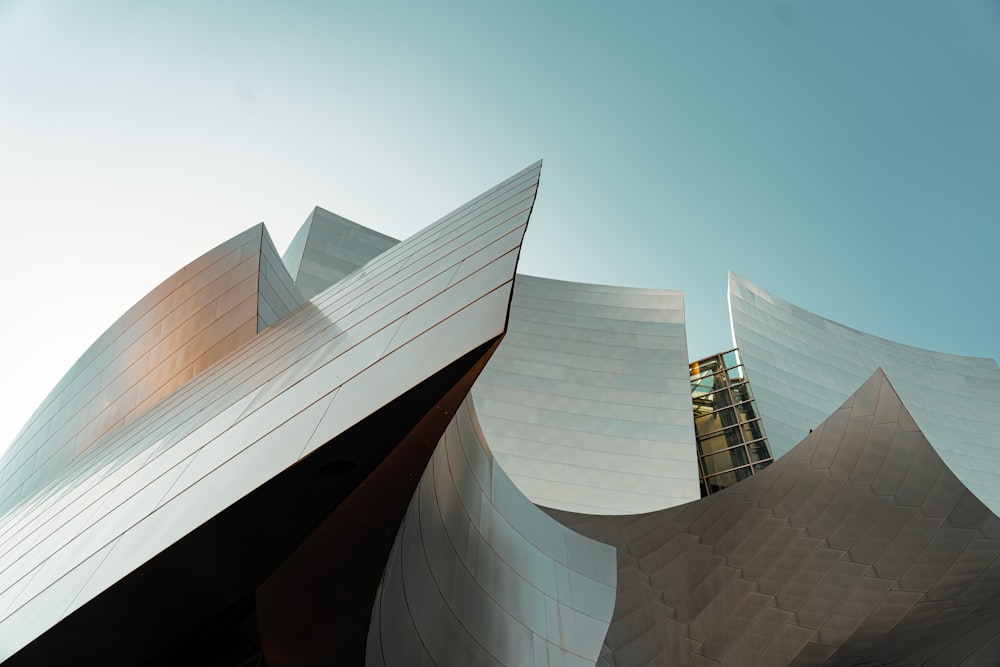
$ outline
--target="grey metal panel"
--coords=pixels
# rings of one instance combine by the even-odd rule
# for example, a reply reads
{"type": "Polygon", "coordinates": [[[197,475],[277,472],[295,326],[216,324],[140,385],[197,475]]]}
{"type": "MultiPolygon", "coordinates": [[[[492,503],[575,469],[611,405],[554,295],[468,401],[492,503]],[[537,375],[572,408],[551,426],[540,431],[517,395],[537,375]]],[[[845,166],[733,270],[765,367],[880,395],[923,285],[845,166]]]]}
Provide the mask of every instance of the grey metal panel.
{"type": "Polygon", "coordinates": [[[593,513],[623,514],[653,511],[699,498],[682,295],[678,292],[581,284],[517,275],[507,336],[472,390],[480,417],[495,456],[514,482],[533,502],[550,507],[593,513]]]}
{"type": "MultiPolygon", "coordinates": [[[[699,497],[682,294],[675,291],[582,284],[518,275],[515,286],[508,336],[473,389],[479,412],[498,459],[521,490],[538,504],[577,511],[631,513],[670,507],[699,497]],[[596,449],[608,455],[597,461],[591,454],[596,449]]],[[[308,296],[361,266],[366,246],[371,257],[393,240],[317,208],[297,235],[284,259],[298,269],[298,284],[308,296]]],[[[485,249],[464,262],[453,278],[458,280],[479,267],[500,248],[511,248],[516,240],[494,228],[479,239],[485,249]]]]}
{"type": "Polygon", "coordinates": [[[879,366],[884,369],[917,422],[947,466],[994,512],[1000,510],[1000,421],[1000,370],[993,359],[966,357],[930,351],[890,341],[843,326],[788,303],[743,278],[730,273],[729,298],[734,338],[752,384],[774,456],[781,456],[829,414],[879,366]]]}
{"type": "MultiPolygon", "coordinates": [[[[177,387],[156,405],[109,434],[57,474],[52,483],[0,516],[0,660],[5,659],[172,543],[369,414],[470,351],[503,334],[514,270],[477,270],[458,282],[434,283],[434,276],[450,275],[481,247],[476,242],[487,228],[522,235],[530,211],[541,165],[537,163],[380,256],[361,272],[341,282],[257,335],[257,312],[248,318],[252,337],[206,371],[177,387]],[[405,321],[409,334],[394,343],[394,336],[405,321]],[[429,293],[418,288],[423,284],[439,285],[429,293]]],[[[161,321],[146,314],[178,287],[171,281],[161,296],[145,299],[112,331],[128,331],[128,323],[161,321]]],[[[238,246],[230,255],[238,285],[258,269],[261,263],[238,246]],[[257,262],[253,271],[242,274],[247,260],[257,262]]],[[[202,274],[196,266],[172,279],[182,285],[202,274]]],[[[260,256],[260,230],[255,228],[256,252],[260,256]]],[[[283,283],[277,279],[271,286],[278,295],[283,283]]],[[[257,287],[249,297],[256,305],[257,287]]]]}
{"type": "Polygon", "coordinates": [[[465,400],[434,452],[401,527],[380,588],[372,618],[366,664],[383,666],[421,664],[444,665],[592,665],[596,663],[614,606],[616,581],[614,548],[572,533],[532,505],[518,490],[493,459],[469,398],[465,400]]]}
{"type": "Polygon", "coordinates": [[[921,432],[885,375],[879,369],[835,412],[781,459],[751,478],[694,503],[649,514],[625,517],[591,516],[548,510],[551,515],[578,532],[618,547],[618,597],[601,665],[758,665],[983,664],[989,639],[1000,633],[1000,519],[970,493],[954,493],[962,485],[921,432]],[[898,480],[880,487],[882,478],[898,480]],[[855,483],[858,468],[867,470],[855,483]]]}
{"type": "Polygon", "coordinates": [[[52,481],[67,466],[112,431],[133,420],[207,368],[247,342],[258,330],[258,317],[264,312],[267,325],[304,302],[278,259],[263,225],[257,225],[224,243],[182,268],[134,305],[89,348],[45,400],[10,447],[0,465],[0,509],[6,509],[52,481]]]}
{"type": "Polygon", "coordinates": [[[298,288],[308,300],[396,244],[397,240],[364,227],[317,206],[310,214],[294,238],[283,258],[298,288]]]}

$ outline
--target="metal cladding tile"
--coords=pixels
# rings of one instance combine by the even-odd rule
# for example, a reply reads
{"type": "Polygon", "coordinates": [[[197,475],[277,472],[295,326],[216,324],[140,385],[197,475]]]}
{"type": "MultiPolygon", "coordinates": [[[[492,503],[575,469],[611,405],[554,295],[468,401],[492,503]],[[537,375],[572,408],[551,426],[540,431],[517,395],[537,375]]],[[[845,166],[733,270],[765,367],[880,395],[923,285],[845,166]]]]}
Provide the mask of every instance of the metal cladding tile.
{"type": "MultiPolygon", "coordinates": [[[[695,614],[688,612],[683,615],[689,619],[689,635],[700,642],[715,640],[715,635],[720,629],[739,625],[738,619],[745,618],[747,624],[756,612],[750,613],[746,610],[753,609],[758,611],[772,598],[758,594],[754,583],[739,576],[739,572],[725,568],[725,578],[723,587],[717,590],[711,598],[705,596],[700,602],[695,614]],[[736,612],[742,608],[743,618],[736,612]],[[720,619],[725,619],[730,618],[720,624],[720,619]]],[[[701,588],[696,594],[701,593],[701,588]]]]}
{"type": "Polygon", "coordinates": [[[805,536],[801,534],[793,539],[778,559],[773,560],[768,568],[757,580],[760,592],[767,594],[776,594],[813,555],[823,545],[822,540],[805,536]]]}
{"type": "MultiPolygon", "coordinates": [[[[789,518],[801,509],[803,505],[816,493],[818,487],[824,480],[829,478],[829,473],[825,470],[807,469],[781,501],[773,509],[774,516],[789,518]]],[[[795,524],[804,528],[805,523],[795,524]]]]}
{"type": "Polygon", "coordinates": [[[738,552],[744,541],[750,539],[760,528],[763,521],[776,518],[766,511],[758,509],[754,504],[752,511],[746,512],[739,520],[728,527],[727,531],[711,540],[715,553],[726,556],[728,563],[734,567],[732,560],[734,553],[738,552]]]}
{"type": "MultiPolygon", "coordinates": [[[[318,338],[321,346],[342,332],[335,327],[317,328],[337,307],[339,296],[354,288],[352,283],[330,289],[311,309],[299,309],[287,319],[301,325],[298,329],[287,324],[266,330],[160,404],[108,439],[108,452],[94,452],[93,459],[98,461],[115,447],[122,449],[106,462],[112,469],[150,447],[156,448],[178,428],[187,430],[184,436],[170,443],[170,447],[182,446],[196,429],[197,423],[212,418],[211,408],[195,409],[190,406],[214,406],[217,411],[237,402],[269,382],[282,381],[291,390],[314,370],[299,367],[299,375],[285,373],[301,358],[298,351],[318,338]],[[272,375],[258,379],[253,370],[264,366],[272,375]]],[[[290,461],[271,448],[275,437],[258,441],[268,446],[254,444],[246,453],[227,458],[204,455],[201,459],[218,461],[219,465],[205,480],[217,479],[225,482],[214,486],[212,496],[205,495],[201,506],[184,502],[189,511],[177,517],[177,523],[171,526],[171,534],[182,534],[200,525],[218,509],[238,500],[245,492],[283,470],[290,461]]],[[[127,501],[116,513],[102,515],[94,525],[93,537],[79,547],[83,555],[100,548],[136,521],[139,527],[148,527],[144,522],[155,520],[151,512],[165,495],[161,490],[148,486],[142,495],[124,493],[124,486],[113,491],[127,501]],[[133,521],[118,518],[127,509],[133,521]]],[[[480,327],[451,332],[447,345],[426,346],[423,359],[429,369],[443,368],[467,349],[482,344],[501,331],[508,301],[505,293],[497,303],[498,310],[491,315],[498,325],[482,339],[473,339],[484,330],[480,327]]],[[[33,632],[18,632],[21,642],[29,641],[58,620],[58,611],[64,607],[58,585],[46,586],[46,581],[59,575],[38,570],[42,578],[35,578],[42,590],[36,598],[52,611],[42,615],[49,620],[38,620],[33,632]]],[[[82,605],[102,590],[95,581],[106,587],[128,573],[128,569],[92,577],[85,596],[82,590],[74,591],[69,598],[82,605]]],[[[391,398],[385,391],[348,401],[361,418],[391,398]]],[[[139,470],[144,479],[163,479],[162,458],[150,457],[139,470]]],[[[275,409],[281,403],[275,399],[261,406],[258,412],[247,415],[246,419],[260,421],[266,413],[268,419],[276,418],[275,409]]],[[[92,465],[89,455],[81,460],[80,471],[71,470],[71,474],[105,475],[108,471],[92,465]]],[[[396,310],[397,316],[420,308],[404,296],[386,307],[396,310]]],[[[153,555],[170,545],[156,536],[141,546],[153,555]]],[[[496,286],[484,284],[481,292],[468,294],[469,302],[475,302],[496,286]]],[[[292,441],[304,443],[309,436],[296,426],[292,441]]],[[[464,232],[459,224],[452,240],[460,248],[464,232]]],[[[465,258],[441,254],[443,262],[461,263],[465,258]]],[[[328,398],[337,390],[338,382],[331,382],[326,389],[328,398]]],[[[8,652],[16,651],[20,645],[7,644],[3,649],[8,652]]],[[[198,445],[211,448],[224,441],[220,439],[211,443],[198,445]]],[[[468,303],[454,303],[454,309],[461,311],[468,303]]],[[[353,303],[363,306],[366,300],[360,295],[353,303]]],[[[378,366],[378,354],[372,360],[377,364],[361,370],[367,371],[378,366]]],[[[414,243],[406,242],[399,247],[412,249],[414,243]]],[[[427,315],[436,316],[437,312],[430,308],[427,315]]],[[[293,410],[300,411],[305,406],[298,404],[293,410]]],[[[337,399],[345,398],[342,392],[337,394],[337,399]]],[[[190,493],[181,496],[188,501],[190,493]]],[[[397,274],[389,278],[403,279],[397,274]]],[[[479,312],[479,320],[487,315],[479,312]]]]}
{"type": "Polygon", "coordinates": [[[635,524],[624,526],[616,532],[616,538],[628,542],[630,554],[636,558],[644,558],[649,555],[666,550],[659,558],[672,558],[683,549],[684,545],[696,542],[698,538],[687,532],[687,525],[670,521],[660,521],[648,520],[644,521],[640,519],[635,524]]]}
{"type": "Polygon", "coordinates": [[[849,421],[834,460],[830,463],[829,470],[830,474],[839,477],[845,477],[849,475],[858,463],[861,453],[869,447],[869,437],[873,419],[869,416],[861,416],[853,415],[849,421]]]}
{"type": "MultiPolygon", "coordinates": [[[[843,557],[843,552],[821,548],[815,551],[804,561],[799,569],[787,581],[775,595],[775,602],[777,607],[792,611],[800,610],[806,600],[812,596],[817,588],[843,557]]],[[[813,624],[807,627],[818,627],[813,624]]]]}
{"type": "Polygon", "coordinates": [[[677,645],[684,636],[685,626],[670,619],[665,619],[661,617],[656,625],[651,627],[631,641],[613,650],[616,663],[620,665],[643,665],[656,664],[656,660],[673,646],[677,645]]]}
{"type": "Polygon", "coordinates": [[[862,495],[857,505],[853,506],[850,512],[831,533],[826,540],[830,547],[845,550],[851,547],[862,534],[868,529],[891,500],[890,496],[872,495],[862,495]]]}
{"type": "MultiPolygon", "coordinates": [[[[972,495],[950,469],[945,466],[939,473],[921,505],[921,511],[929,516],[946,518],[966,494],[972,495]]],[[[1000,530],[1000,520],[997,520],[997,526],[1000,530]]],[[[996,517],[991,512],[990,517],[996,517]]]]}
{"type": "Polygon", "coordinates": [[[688,660],[683,663],[684,667],[718,667],[718,662],[705,657],[696,652],[688,658],[688,660]]]}
{"type": "Polygon", "coordinates": [[[893,437],[889,452],[886,458],[891,464],[882,466],[878,474],[871,483],[872,491],[877,494],[891,495],[897,492],[904,481],[909,468],[912,463],[918,449],[926,442],[921,433],[897,431],[893,437]]]}
{"type": "Polygon", "coordinates": [[[772,607],[765,607],[755,618],[746,631],[734,644],[719,663],[725,667],[741,667],[753,663],[767,648],[782,628],[794,615],[790,612],[772,607]]]}
{"type": "MultiPolygon", "coordinates": [[[[484,443],[471,444],[482,437],[468,397],[435,451],[412,502],[420,507],[418,526],[405,521],[396,540],[403,543],[404,594],[384,592],[380,600],[381,608],[405,609],[424,646],[428,646],[434,664],[478,664],[483,660],[500,664],[530,665],[542,655],[566,665],[595,664],[609,623],[614,606],[614,587],[602,580],[615,581],[612,549],[581,537],[563,541],[567,550],[556,560],[528,541],[540,521],[548,523],[548,533],[569,532],[528,502],[521,504],[495,494],[513,492],[511,482],[496,478],[501,474],[484,443]],[[492,506],[487,533],[479,533],[481,509],[470,514],[459,493],[454,476],[476,477],[469,456],[488,460],[493,469],[491,490],[481,489],[480,502],[492,506]],[[453,620],[438,624],[414,607],[414,600],[425,596],[443,601],[441,614],[453,620]],[[428,555],[431,568],[423,571],[406,562],[406,544],[428,555]],[[601,579],[588,582],[582,572],[595,572],[601,579]],[[587,565],[582,571],[564,570],[577,562],[587,565]],[[479,545],[471,552],[466,550],[472,539],[479,545]],[[502,503],[504,514],[498,511],[497,501],[502,503]],[[441,591],[436,596],[428,587],[441,591]],[[465,648],[458,651],[455,641],[465,648]],[[578,553],[590,549],[594,554],[578,553]]],[[[401,654],[384,664],[409,664],[401,654]]],[[[392,637],[388,629],[373,627],[370,632],[392,637]]],[[[388,568],[383,581],[391,581],[394,575],[388,568]]]]}
{"type": "Polygon", "coordinates": [[[704,612],[707,607],[714,604],[717,609],[727,609],[738,603],[753,587],[752,583],[741,578],[738,569],[724,567],[717,567],[707,575],[703,577],[698,585],[676,605],[677,612],[676,616],[677,620],[683,623],[690,623],[704,612]]]}
{"type": "Polygon", "coordinates": [[[800,653],[807,643],[816,638],[816,632],[809,628],[804,628],[787,622],[781,629],[759,658],[753,663],[754,667],[784,667],[800,653]]]}
{"type": "Polygon", "coordinates": [[[678,293],[578,284],[519,275],[515,281],[508,335],[472,390],[480,404],[483,426],[501,465],[508,466],[512,479],[533,502],[559,509],[590,507],[596,512],[616,514],[647,512],[697,499],[697,476],[686,342],[683,333],[683,304],[678,293]],[[579,454],[582,438],[588,450],[634,457],[634,469],[625,470],[604,464],[602,458],[579,454]],[[530,394],[552,396],[542,409],[529,399],[530,394]],[[642,458],[671,461],[670,465],[640,466],[642,458]],[[593,394],[594,386],[607,389],[603,394],[593,394]],[[631,338],[625,345],[620,339],[624,334],[631,338]]]}
{"type": "MultiPolygon", "coordinates": [[[[762,494],[757,502],[761,508],[774,509],[781,501],[794,487],[800,477],[808,468],[808,461],[801,459],[797,460],[793,458],[784,466],[777,469],[777,478],[764,494],[762,494]]],[[[779,464],[779,460],[767,468],[770,469],[779,464]]]]}
{"type": "Polygon", "coordinates": [[[947,523],[952,526],[970,528],[978,528],[986,522],[988,517],[993,513],[967,489],[957,503],[948,514],[947,523]]]}
{"type": "Polygon", "coordinates": [[[819,627],[818,634],[821,643],[831,646],[842,646],[864,622],[877,605],[882,601],[892,585],[891,581],[863,575],[856,584],[845,590],[846,595],[841,602],[819,627]]]}
{"type": "Polygon", "coordinates": [[[885,381],[878,389],[876,401],[867,400],[870,388],[859,394],[857,414],[873,415],[876,423],[897,423],[901,432],[923,432],[960,479],[994,511],[1000,509],[1000,486],[994,476],[981,473],[1000,464],[1000,369],[993,360],[938,353],[900,344],[854,330],[798,308],[742,278],[730,274],[729,301],[735,342],[754,390],[759,413],[768,425],[769,444],[778,458],[793,448],[821,418],[831,413],[880,367],[896,387],[885,381]],[[906,408],[898,407],[890,392],[897,394],[906,408]]]}
{"type": "MultiPolygon", "coordinates": [[[[788,526],[786,520],[786,525],[779,527],[771,537],[761,546],[753,557],[742,566],[744,576],[750,579],[758,581],[769,571],[795,541],[804,535],[804,529],[788,526]]],[[[816,540],[817,545],[821,542],[816,540]]]]}
{"type": "Polygon", "coordinates": [[[889,382],[882,382],[879,388],[877,402],[874,413],[874,424],[893,424],[898,423],[901,417],[901,413],[905,412],[905,408],[897,393],[894,390],[889,382]]]}
{"type": "Polygon", "coordinates": [[[826,477],[819,480],[815,486],[812,494],[802,502],[789,518],[790,523],[795,526],[808,527],[819,517],[840,493],[847,481],[842,478],[832,478],[826,477]]]}
{"type": "Polygon", "coordinates": [[[987,593],[997,589],[993,588],[1000,579],[1000,544],[995,540],[973,539],[946,571],[927,592],[927,599],[932,600],[949,599],[964,607],[976,606],[989,597],[987,593]]]}
{"type": "MultiPolygon", "coordinates": [[[[918,449],[912,463],[902,484],[895,494],[895,502],[905,505],[918,506],[922,505],[939,474],[945,469],[942,460],[921,435],[924,441],[918,449]]],[[[984,513],[989,511],[981,505],[984,513]]]]}
{"type": "Polygon", "coordinates": [[[819,664],[826,664],[825,661],[836,651],[836,647],[824,645],[817,642],[807,642],[795,657],[788,663],[789,667],[812,667],[819,664]]]}
{"type": "Polygon", "coordinates": [[[808,596],[796,610],[796,618],[799,624],[805,627],[818,629],[824,626],[846,596],[853,588],[858,585],[868,569],[866,566],[842,560],[838,562],[821,583],[812,590],[808,596]]]}
{"type": "Polygon", "coordinates": [[[782,528],[789,529],[787,520],[775,518],[764,511],[757,513],[763,518],[745,538],[733,546],[726,548],[717,545],[718,552],[725,555],[727,564],[733,567],[743,568],[754,559],[763,546],[782,528]]]}
{"type": "Polygon", "coordinates": [[[971,541],[975,534],[975,530],[945,527],[938,530],[905,573],[899,578],[900,586],[905,590],[926,592],[941,578],[971,541]]]}
{"type": "MultiPolygon", "coordinates": [[[[880,647],[889,647],[912,646],[920,642],[928,625],[946,609],[948,603],[944,601],[920,601],[913,606],[902,619],[876,643],[876,650],[880,647]]],[[[891,649],[889,653],[896,653],[895,649],[891,649]]]]}
{"type": "Polygon", "coordinates": [[[915,515],[916,509],[908,507],[902,507],[890,504],[883,508],[870,525],[847,550],[850,559],[855,562],[869,564],[874,563],[890,545],[895,537],[915,515]]]}
{"type": "Polygon", "coordinates": [[[669,567],[656,561],[640,562],[640,569],[649,575],[651,585],[661,591],[665,602],[675,607],[686,598],[699,584],[703,578],[707,576],[716,568],[724,565],[724,559],[713,554],[711,548],[702,544],[694,544],[671,561],[669,567]]]}
{"type": "Polygon", "coordinates": [[[812,522],[807,526],[807,534],[813,537],[826,538],[841,525],[845,518],[853,512],[865,494],[866,487],[849,484],[841,487],[837,493],[830,502],[812,522]]]}
{"type": "Polygon", "coordinates": [[[743,500],[736,494],[723,494],[718,495],[719,501],[716,505],[718,511],[710,514],[706,513],[701,519],[694,522],[690,525],[689,530],[698,535],[705,544],[714,544],[736,526],[745,520],[748,514],[752,512],[759,513],[755,503],[743,500]]]}
{"type": "Polygon", "coordinates": [[[742,600],[732,607],[731,613],[723,614],[713,620],[714,627],[710,626],[707,618],[702,621],[706,631],[712,632],[707,638],[702,640],[704,644],[703,652],[705,656],[717,660],[721,660],[733,645],[747,630],[764,608],[774,604],[773,596],[750,592],[742,600]]]}
{"type": "Polygon", "coordinates": [[[932,517],[914,516],[905,523],[892,540],[891,544],[878,556],[872,564],[874,572],[877,576],[897,581],[917,557],[926,547],[943,523],[942,519],[932,517]]]}
{"type": "MultiPolygon", "coordinates": [[[[868,431],[866,443],[859,455],[852,470],[845,471],[851,484],[859,484],[870,485],[883,465],[889,452],[892,441],[898,429],[895,423],[883,423],[881,424],[873,424],[868,431]]],[[[839,473],[846,474],[842,468],[839,473]]]]}
{"type": "MultiPolygon", "coordinates": [[[[837,455],[844,443],[845,435],[849,426],[854,418],[853,413],[849,407],[845,406],[835,412],[811,435],[819,437],[816,446],[812,448],[810,465],[816,468],[827,469],[837,455]]],[[[810,451],[806,449],[804,453],[810,451]]]]}

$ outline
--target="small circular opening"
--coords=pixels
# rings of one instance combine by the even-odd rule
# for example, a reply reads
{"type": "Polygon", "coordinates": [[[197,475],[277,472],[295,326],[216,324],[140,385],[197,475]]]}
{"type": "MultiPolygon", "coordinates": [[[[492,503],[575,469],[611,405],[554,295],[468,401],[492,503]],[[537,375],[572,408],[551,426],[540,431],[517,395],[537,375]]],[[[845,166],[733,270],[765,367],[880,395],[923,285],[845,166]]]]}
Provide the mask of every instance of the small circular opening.
{"type": "Polygon", "coordinates": [[[339,460],[323,464],[318,471],[319,475],[325,477],[335,477],[345,475],[354,471],[357,467],[357,462],[346,460],[339,460]]]}

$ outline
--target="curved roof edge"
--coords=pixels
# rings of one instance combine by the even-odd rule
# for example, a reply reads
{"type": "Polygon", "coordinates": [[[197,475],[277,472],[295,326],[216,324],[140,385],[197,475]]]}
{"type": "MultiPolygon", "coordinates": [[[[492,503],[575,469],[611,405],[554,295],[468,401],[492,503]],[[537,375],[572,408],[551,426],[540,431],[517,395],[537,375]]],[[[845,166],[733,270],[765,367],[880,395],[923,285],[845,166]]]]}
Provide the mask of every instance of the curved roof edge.
{"type": "Polygon", "coordinates": [[[841,403],[878,366],[884,369],[921,428],[949,466],[994,512],[1000,509],[1000,370],[994,360],[932,351],[898,343],[847,327],[794,305],[731,272],[729,282],[730,317],[735,339],[757,400],[758,411],[764,418],[772,451],[777,458],[785,453],[841,403]]]}
{"type": "Polygon", "coordinates": [[[264,225],[259,223],[200,256],[163,281],[133,305],[90,345],[44,400],[0,460],[0,510],[6,509],[47,483],[109,433],[139,417],[178,388],[252,339],[255,335],[305,302],[280,260],[264,225]]]}

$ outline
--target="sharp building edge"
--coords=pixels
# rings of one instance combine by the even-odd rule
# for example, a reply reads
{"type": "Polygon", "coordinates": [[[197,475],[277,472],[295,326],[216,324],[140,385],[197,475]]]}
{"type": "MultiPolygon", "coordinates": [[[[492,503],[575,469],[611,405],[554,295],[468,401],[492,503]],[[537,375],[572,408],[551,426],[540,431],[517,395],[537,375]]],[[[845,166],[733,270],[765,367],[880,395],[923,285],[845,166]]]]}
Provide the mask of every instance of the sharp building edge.
{"type": "Polygon", "coordinates": [[[316,207],[281,258],[263,225],[249,228],[178,271],[112,324],[53,389],[0,461],[0,663],[12,664],[288,666],[341,664],[518,665],[995,665],[1000,651],[1000,476],[1000,371],[994,361],[920,350],[859,332],[799,308],[732,274],[728,290],[736,349],[693,362],[688,358],[683,296],[679,291],[581,284],[516,274],[518,255],[539,185],[539,161],[401,242],[316,207]]]}

